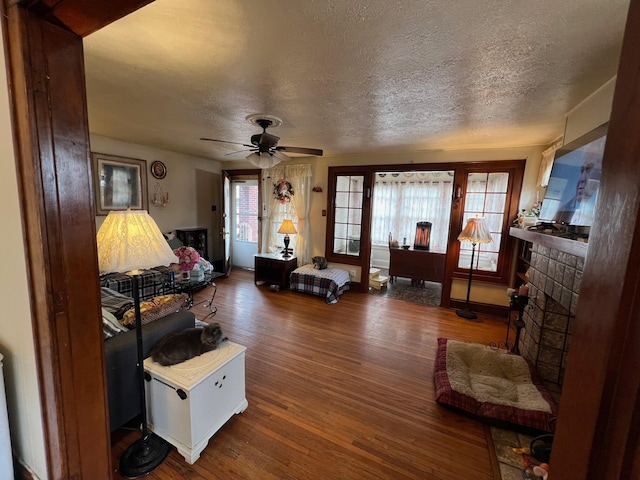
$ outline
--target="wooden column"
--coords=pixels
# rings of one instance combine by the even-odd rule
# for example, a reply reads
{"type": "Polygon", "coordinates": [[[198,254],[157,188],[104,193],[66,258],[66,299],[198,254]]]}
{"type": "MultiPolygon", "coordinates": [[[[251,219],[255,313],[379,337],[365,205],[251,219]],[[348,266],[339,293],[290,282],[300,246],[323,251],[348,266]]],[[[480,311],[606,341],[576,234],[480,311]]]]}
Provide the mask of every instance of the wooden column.
{"type": "Polygon", "coordinates": [[[638,291],[640,276],[640,159],[640,27],[640,0],[631,0],[605,152],[595,223],[591,230],[578,307],[551,459],[550,477],[561,479],[614,479],[638,478],[633,462],[637,452],[640,427],[640,299],[638,291]]]}

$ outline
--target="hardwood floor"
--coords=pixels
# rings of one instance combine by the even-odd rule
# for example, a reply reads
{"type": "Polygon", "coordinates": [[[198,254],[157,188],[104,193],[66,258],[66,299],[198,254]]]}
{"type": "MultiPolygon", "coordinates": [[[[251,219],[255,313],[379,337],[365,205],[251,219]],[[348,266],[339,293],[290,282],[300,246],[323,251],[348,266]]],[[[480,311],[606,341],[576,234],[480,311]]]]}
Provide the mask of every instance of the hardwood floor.
{"type": "MultiPolygon", "coordinates": [[[[506,320],[480,315],[476,322],[458,318],[453,310],[430,307],[354,292],[346,292],[335,305],[328,305],[319,297],[288,291],[273,292],[267,287],[254,285],[252,272],[234,270],[229,278],[217,279],[218,288],[214,303],[218,308],[217,315],[205,320],[219,322],[229,339],[246,347],[246,394],[249,404],[245,412],[232,418],[211,440],[199,459],[191,466],[172,448],[170,455],[148,478],[163,479],[377,479],[494,480],[494,467],[484,425],[438,406],[434,401],[433,364],[438,336],[484,344],[504,338],[506,320]]],[[[112,440],[112,467],[117,470],[120,454],[140,433],[121,429],[114,433],[112,440]]],[[[197,305],[193,310],[200,320],[209,312],[197,305]]],[[[207,289],[196,294],[196,301],[212,293],[207,289]]],[[[114,479],[123,478],[115,470],[114,479]]]]}

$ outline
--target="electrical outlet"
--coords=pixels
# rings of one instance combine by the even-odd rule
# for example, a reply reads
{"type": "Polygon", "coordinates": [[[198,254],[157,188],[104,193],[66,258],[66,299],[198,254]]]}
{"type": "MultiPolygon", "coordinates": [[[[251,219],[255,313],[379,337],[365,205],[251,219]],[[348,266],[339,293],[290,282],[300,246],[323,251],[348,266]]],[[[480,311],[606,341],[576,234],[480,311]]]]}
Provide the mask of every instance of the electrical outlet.
{"type": "Polygon", "coordinates": [[[350,278],[355,278],[356,275],[356,271],[354,270],[350,270],[349,272],[350,278]]]}

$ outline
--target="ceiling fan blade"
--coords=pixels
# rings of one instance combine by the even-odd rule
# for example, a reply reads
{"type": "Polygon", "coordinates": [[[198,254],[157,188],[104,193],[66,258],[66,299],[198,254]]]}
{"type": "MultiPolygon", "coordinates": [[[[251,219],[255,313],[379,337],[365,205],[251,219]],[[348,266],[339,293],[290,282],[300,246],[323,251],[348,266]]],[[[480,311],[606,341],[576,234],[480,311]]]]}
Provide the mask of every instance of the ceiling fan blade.
{"type": "Polygon", "coordinates": [[[242,143],[236,142],[227,141],[223,140],[214,139],[202,137],[201,136],[200,140],[225,143],[231,144],[240,145],[251,148],[255,147],[253,146],[255,145],[250,145],[242,143]]]}
{"type": "Polygon", "coordinates": [[[297,153],[318,156],[323,156],[323,150],[321,149],[306,148],[302,147],[280,146],[277,146],[275,150],[291,153],[297,153]]]}

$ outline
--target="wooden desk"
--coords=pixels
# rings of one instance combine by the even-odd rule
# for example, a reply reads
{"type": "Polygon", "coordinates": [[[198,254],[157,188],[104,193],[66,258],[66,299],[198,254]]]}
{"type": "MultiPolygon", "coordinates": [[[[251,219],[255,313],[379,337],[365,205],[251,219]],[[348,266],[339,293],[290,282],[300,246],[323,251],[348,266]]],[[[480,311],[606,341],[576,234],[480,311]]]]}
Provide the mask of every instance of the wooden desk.
{"type": "Polygon", "coordinates": [[[444,279],[445,264],[446,254],[435,253],[423,250],[419,250],[396,248],[390,248],[390,257],[389,272],[390,282],[394,281],[395,277],[404,277],[412,279],[413,283],[426,281],[443,283],[444,279]]]}

